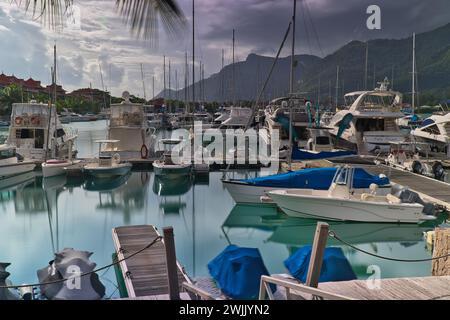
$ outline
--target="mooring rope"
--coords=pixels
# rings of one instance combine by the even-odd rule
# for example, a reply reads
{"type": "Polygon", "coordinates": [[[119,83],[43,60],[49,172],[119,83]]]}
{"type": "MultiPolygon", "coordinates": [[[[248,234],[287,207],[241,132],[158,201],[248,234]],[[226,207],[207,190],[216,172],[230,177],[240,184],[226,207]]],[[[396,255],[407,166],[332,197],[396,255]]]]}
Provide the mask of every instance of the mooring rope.
{"type": "Polygon", "coordinates": [[[357,247],[342,239],[333,231],[329,231],[328,235],[333,238],[345,245],[350,247],[358,251],[374,257],[386,260],[400,262],[426,262],[450,257],[450,253],[445,255],[436,257],[421,259],[401,259],[382,256],[374,253],[369,252],[363,249],[357,247]]]}
{"type": "Polygon", "coordinates": [[[9,289],[29,287],[35,287],[40,286],[60,283],[77,278],[80,278],[107,269],[135,256],[139,254],[152,246],[159,241],[162,240],[162,236],[158,236],[151,242],[142,248],[126,257],[122,259],[115,261],[112,263],[91,271],[73,276],[73,277],[61,279],[40,283],[28,284],[18,285],[0,286],[0,289],[9,289]]]}

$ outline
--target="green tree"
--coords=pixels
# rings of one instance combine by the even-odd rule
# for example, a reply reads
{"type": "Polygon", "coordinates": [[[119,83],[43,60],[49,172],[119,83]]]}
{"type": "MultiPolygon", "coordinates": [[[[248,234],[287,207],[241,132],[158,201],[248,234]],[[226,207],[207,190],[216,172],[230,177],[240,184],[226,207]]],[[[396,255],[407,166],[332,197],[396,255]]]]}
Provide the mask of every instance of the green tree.
{"type": "Polygon", "coordinates": [[[13,103],[23,102],[23,88],[15,84],[12,84],[0,90],[0,113],[3,115],[9,115],[11,112],[11,108],[13,103]]]}

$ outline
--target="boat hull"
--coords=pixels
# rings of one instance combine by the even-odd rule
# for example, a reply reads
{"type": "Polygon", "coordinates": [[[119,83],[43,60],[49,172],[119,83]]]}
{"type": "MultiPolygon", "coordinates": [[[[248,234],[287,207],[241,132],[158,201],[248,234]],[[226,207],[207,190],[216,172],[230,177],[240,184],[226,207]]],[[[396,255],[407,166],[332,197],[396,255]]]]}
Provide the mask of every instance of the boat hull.
{"type": "Polygon", "coordinates": [[[78,161],[66,161],[59,163],[42,163],[41,168],[42,166],[42,173],[44,178],[58,176],[62,175],[66,175],[67,171],[66,168],[70,168],[70,167],[80,163],[79,159],[78,161]]]}
{"type": "Polygon", "coordinates": [[[85,166],[83,170],[87,175],[97,178],[109,178],[113,177],[122,176],[128,174],[131,170],[132,165],[129,163],[123,163],[125,164],[121,164],[111,167],[99,167],[91,166],[93,167],[85,166]]]}
{"type": "Polygon", "coordinates": [[[403,223],[417,223],[423,220],[427,220],[427,217],[422,214],[423,206],[416,204],[400,204],[378,203],[367,201],[362,201],[322,197],[304,196],[288,194],[284,191],[269,192],[269,195],[278,206],[281,209],[288,215],[294,217],[320,219],[339,221],[376,222],[403,223]]]}
{"type": "Polygon", "coordinates": [[[176,178],[182,176],[189,175],[191,172],[191,166],[190,164],[178,165],[167,165],[156,162],[153,165],[155,176],[158,176],[168,178],[176,178]]]}
{"type": "Polygon", "coordinates": [[[0,168],[0,179],[2,179],[32,171],[35,169],[36,164],[32,162],[18,162],[20,163],[16,163],[1,165],[0,168]]]}

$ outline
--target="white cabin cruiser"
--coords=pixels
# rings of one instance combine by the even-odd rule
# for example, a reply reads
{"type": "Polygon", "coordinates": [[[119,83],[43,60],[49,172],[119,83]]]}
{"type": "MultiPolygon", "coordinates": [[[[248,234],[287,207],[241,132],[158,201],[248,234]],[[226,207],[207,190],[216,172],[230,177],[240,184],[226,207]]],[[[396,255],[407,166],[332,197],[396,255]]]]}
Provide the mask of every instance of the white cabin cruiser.
{"type": "Polygon", "coordinates": [[[428,143],[430,144],[432,151],[448,153],[449,152],[450,136],[450,113],[444,115],[433,115],[423,121],[422,126],[411,131],[411,135],[415,138],[416,141],[428,143]]]}
{"type": "Polygon", "coordinates": [[[102,151],[102,155],[108,155],[119,154],[121,159],[126,160],[143,158],[141,159],[146,159],[150,157],[154,151],[155,137],[154,135],[155,129],[148,126],[148,122],[146,117],[144,105],[130,102],[130,95],[126,90],[121,97],[125,100],[119,104],[112,104],[109,124],[108,129],[108,140],[116,140],[119,142],[112,144],[106,144],[106,146],[102,151]]]}
{"type": "Polygon", "coordinates": [[[31,161],[19,161],[18,156],[16,153],[16,148],[12,146],[6,145],[0,145],[0,179],[2,179],[28,172],[33,171],[36,165],[31,161]]]}
{"type": "MultiPolygon", "coordinates": [[[[76,134],[70,132],[67,128],[63,128],[56,112],[55,106],[48,107],[49,105],[32,101],[29,103],[16,103],[12,104],[11,121],[8,138],[6,143],[16,147],[17,153],[24,157],[25,160],[33,160],[37,162],[42,162],[50,158],[58,158],[63,159],[69,157],[69,142],[76,138],[76,134]]],[[[73,154],[77,152],[72,150],[73,154]]]]}
{"type": "MultiPolygon", "coordinates": [[[[235,129],[244,128],[248,123],[249,122],[252,115],[252,109],[248,108],[238,107],[231,107],[229,117],[220,124],[219,128],[222,129],[235,129]]],[[[217,121],[217,117],[216,120],[214,121],[217,121]]]]}
{"type": "Polygon", "coordinates": [[[267,193],[272,199],[284,212],[290,216],[304,218],[312,218],[342,221],[373,222],[408,223],[418,223],[425,220],[435,220],[435,216],[423,214],[424,206],[419,203],[404,203],[401,199],[390,193],[386,195],[377,195],[377,185],[371,184],[371,193],[354,194],[352,183],[355,168],[342,167],[337,171],[329,190],[296,189],[271,191],[267,193]]]}
{"type": "Polygon", "coordinates": [[[376,154],[389,152],[390,142],[401,142],[405,140],[405,134],[401,132],[396,122],[396,120],[405,116],[400,110],[402,99],[402,94],[394,91],[388,90],[389,81],[386,79],[380,83],[380,87],[372,91],[355,92],[346,95],[344,99],[353,101],[348,109],[337,112],[330,122],[330,132],[336,140],[336,144],[347,149],[354,150],[361,154],[373,153],[376,154]]]}

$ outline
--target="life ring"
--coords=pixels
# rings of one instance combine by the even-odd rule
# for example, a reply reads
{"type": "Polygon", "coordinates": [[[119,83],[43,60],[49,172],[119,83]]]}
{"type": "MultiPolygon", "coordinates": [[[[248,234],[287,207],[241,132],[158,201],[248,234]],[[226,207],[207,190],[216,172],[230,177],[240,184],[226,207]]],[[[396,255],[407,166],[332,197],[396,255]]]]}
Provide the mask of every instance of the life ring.
{"type": "Polygon", "coordinates": [[[15,118],[15,124],[17,125],[21,125],[23,121],[23,118],[19,116],[15,118]]]}
{"type": "Polygon", "coordinates": [[[146,145],[144,144],[143,144],[140,151],[141,155],[142,160],[143,159],[146,159],[148,156],[148,149],[146,145]]]}
{"type": "Polygon", "coordinates": [[[31,123],[34,125],[39,125],[40,123],[40,117],[38,116],[32,116],[31,119],[31,123]]]}

